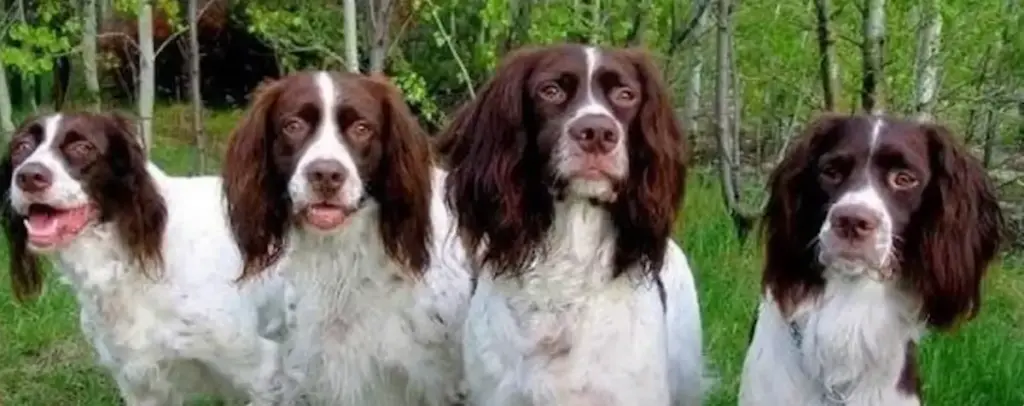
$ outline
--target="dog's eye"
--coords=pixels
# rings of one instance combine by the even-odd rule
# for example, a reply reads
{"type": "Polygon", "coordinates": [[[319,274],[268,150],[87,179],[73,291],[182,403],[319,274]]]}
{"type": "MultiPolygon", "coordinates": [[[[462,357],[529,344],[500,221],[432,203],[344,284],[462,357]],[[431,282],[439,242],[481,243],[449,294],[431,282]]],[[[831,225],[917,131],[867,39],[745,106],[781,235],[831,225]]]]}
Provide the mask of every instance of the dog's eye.
{"type": "Polygon", "coordinates": [[[822,166],[819,170],[820,175],[823,180],[830,183],[836,184],[841,182],[843,178],[843,174],[837,165],[829,163],[822,166]]]}
{"type": "Polygon", "coordinates": [[[296,119],[291,119],[284,124],[283,131],[286,135],[292,136],[296,136],[301,135],[305,132],[306,128],[306,124],[302,120],[296,119]]]}
{"type": "Polygon", "coordinates": [[[364,121],[359,121],[349,126],[349,135],[352,139],[357,140],[363,140],[369,137],[373,134],[373,131],[369,124],[364,121]]]}
{"type": "Polygon", "coordinates": [[[904,170],[896,170],[889,173],[888,178],[888,182],[893,189],[898,190],[907,190],[916,187],[919,183],[919,181],[915,175],[908,171],[904,170]]]}
{"type": "Polygon", "coordinates": [[[549,82],[541,87],[538,93],[542,99],[548,102],[556,104],[562,103],[566,97],[565,91],[557,84],[553,82],[549,82]]]}
{"type": "Polygon", "coordinates": [[[67,153],[71,156],[75,158],[83,158],[91,156],[95,150],[95,146],[90,143],[86,141],[77,141],[67,146],[67,153]]]}
{"type": "Polygon", "coordinates": [[[621,106],[628,107],[634,105],[638,101],[637,92],[630,88],[626,87],[618,87],[620,88],[613,89],[611,93],[611,100],[616,104],[621,106]]]}
{"type": "Polygon", "coordinates": [[[16,142],[11,145],[10,154],[15,158],[23,158],[27,154],[31,152],[33,148],[33,144],[30,140],[26,139],[21,140],[16,142]]]}

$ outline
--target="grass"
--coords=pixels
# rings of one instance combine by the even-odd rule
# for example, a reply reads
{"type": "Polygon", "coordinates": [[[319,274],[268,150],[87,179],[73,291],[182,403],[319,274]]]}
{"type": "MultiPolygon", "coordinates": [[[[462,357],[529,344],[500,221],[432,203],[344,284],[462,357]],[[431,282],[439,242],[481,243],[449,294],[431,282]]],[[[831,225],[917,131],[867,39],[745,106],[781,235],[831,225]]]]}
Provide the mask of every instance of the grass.
{"type": "MultiPolygon", "coordinates": [[[[14,305],[5,276],[0,278],[0,405],[34,406],[63,405],[119,405],[111,379],[93,363],[92,352],[78,330],[76,305],[68,290],[50,278],[45,295],[36,303],[24,306],[14,305]]],[[[927,402],[931,406],[1024,406],[1024,286],[1024,262],[1008,259],[992,270],[986,284],[985,304],[978,318],[951,334],[931,334],[924,340],[920,360],[927,402]]],[[[683,244],[697,275],[709,362],[720,377],[719,383],[707,404],[714,406],[734,405],[750,325],[758,293],[760,254],[753,240],[744,245],[737,241],[730,221],[721,204],[716,182],[713,177],[697,173],[688,186],[684,223],[678,226],[676,236],[683,244]]],[[[187,173],[194,157],[187,132],[178,129],[188,127],[187,111],[174,108],[161,109],[156,119],[154,160],[172,173],[187,173]]],[[[223,147],[223,142],[238,113],[217,113],[207,117],[207,127],[215,146],[208,155],[216,159],[223,147]]],[[[0,263],[6,262],[7,252],[0,249],[0,263]]]]}

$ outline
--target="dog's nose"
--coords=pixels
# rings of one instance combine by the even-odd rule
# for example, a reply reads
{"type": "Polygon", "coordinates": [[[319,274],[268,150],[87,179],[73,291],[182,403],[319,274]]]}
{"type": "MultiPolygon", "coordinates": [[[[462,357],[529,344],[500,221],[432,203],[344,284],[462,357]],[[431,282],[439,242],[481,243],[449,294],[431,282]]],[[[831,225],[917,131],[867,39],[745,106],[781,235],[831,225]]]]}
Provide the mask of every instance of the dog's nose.
{"type": "Polygon", "coordinates": [[[53,184],[53,176],[51,171],[46,167],[39,163],[32,162],[24,164],[17,172],[15,179],[17,186],[27,193],[38,193],[46,190],[53,184]]]}
{"type": "Polygon", "coordinates": [[[830,216],[830,222],[836,234],[841,238],[854,242],[862,241],[873,235],[879,225],[881,220],[876,211],[860,205],[845,205],[843,206],[834,208],[830,216]]]}
{"type": "Polygon", "coordinates": [[[331,159],[320,159],[309,163],[306,169],[306,177],[315,190],[323,194],[334,194],[341,188],[348,175],[347,171],[339,161],[331,159]]]}
{"type": "Polygon", "coordinates": [[[569,134],[572,140],[576,142],[582,151],[587,153],[598,154],[606,154],[610,152],[617,146],[620,136],[618,128],[613,118],[605,115],[591,114],[577,118],[571,125],[569,129],[569,134]]]}

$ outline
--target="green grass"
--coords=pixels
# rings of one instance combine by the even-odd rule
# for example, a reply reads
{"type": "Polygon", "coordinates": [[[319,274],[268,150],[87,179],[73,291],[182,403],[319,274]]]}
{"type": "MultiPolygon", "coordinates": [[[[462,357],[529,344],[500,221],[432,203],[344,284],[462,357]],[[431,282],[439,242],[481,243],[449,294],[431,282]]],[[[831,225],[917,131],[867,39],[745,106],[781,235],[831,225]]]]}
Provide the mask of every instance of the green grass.
{"type": "MultiPolygon", "coordinates": [[[[110,378],[94,365],[91,349],[85,344],[77,326],[77,309],[69,292],[50,278],[47,291],[38,302],[23,307],[13,303],[5,275],[0,282],[0,405],[18,406],[81,405],[113,405],[119,402],[110,378]]],[[[992,270],[987,281],[985,303],[979,317],[952,334],[930,336],[925,339],[921,355],[921,369],[928,406],[1024,406],[1024,297],[1024,263],[1011,259],[992,270]]],[[[749,329],[758,293],[760,254],[753,240],[744,245],[738,242],[720,200],[714,177],[697,174],[689,182],[684,217],[677,231],[697,275],[709,362],[721,379],[707,404],[717,406],[734,405],[749,329]]],[[[193,156],[187,131],[187,112],[165,107],[157,117],[155,161],[173,173],[186,173],[191,167],[193,156]]],[[[215,142],[209,156],[217,157],[237,113],[216,113],[207,118],[208,130],[215,142]]],[[[6,251],[0,251],[0,263],[6,262],[6,251]]]]}

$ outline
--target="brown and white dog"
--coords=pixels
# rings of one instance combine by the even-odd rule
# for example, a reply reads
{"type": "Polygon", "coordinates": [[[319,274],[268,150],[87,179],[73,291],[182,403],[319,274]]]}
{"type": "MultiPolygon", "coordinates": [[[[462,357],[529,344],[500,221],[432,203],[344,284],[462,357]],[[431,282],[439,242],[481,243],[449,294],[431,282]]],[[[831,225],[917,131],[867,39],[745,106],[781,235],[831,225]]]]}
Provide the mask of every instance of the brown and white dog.
{"type": "Polygon", "coordinates": [[[701,326],[695,284],[684,252],[670,239],[685,183],[684,139],[657,69],[643,51],[570,45],[521,49],[505,59],[474,101],[461,108],[439,142],[451,171],[446,184],[448,204],[457,216],[460,233],[470,250],[478,279],[465,326],[464,359],[471,404],[492,406],[531,405],[698,405],[701,399],[703,378],[701,326]]]}
{"type": "Polygon", "coordinates": [[[311,71],[289,75],[262,87],[230,139],[223,172],[231,225],[245,258],[247,275],[258,274],[276,266],[286,266],[285,277],[293,285],[297,300],[288,367],[305,376],[298,376],[302,393],[315,404],[400,406],[411,405],[442,406],[458,401],[462,372],[458,338],[470,290],[470,277],[440,192],[445,173],[433,167],[428,141],[397,90],[385,79],[346,73],[311,71]]]}
{"type": "Polygon", "coordinates": [[[979,289],[986,268],[996,255],[1001,239],[1002,217],[993,188],[983,168],[942,125],[913,122],[890,116],[854,116],[826,115],[813,122],[771,176],[769,187],[770,196],[763,222],[766,258],[763,276],[764,292],[744,366],[739,404],[743,406],[779,405],[918,406],[922,402],[915,361],[916,344],[926,328],[946,329],[977,312],[981,299],[979,289]]]}
{"type": "Polygon", "coordinates": [[[27,119],[14,134],[0,169],[0,179],[3,183],[3,225],[11,255],[11,279],[16,296],[22,299],[34,298],[43,288],[43,271],[38,256],[47,255],[56,260],[55,268],[77,297],[83,334],[94,348],[99,362],[111,373],[126,405],[180,405],[192,394],[203,393],[245,399],[252,405],[278,405],[289,383],[282,368],[283,353],[277,339],[285,330],[285,283],[274,275],[238,284],[243,260],[228,228],[219,177],[171,177],[148,161],[134,133],[135,124],[121,115],[64,112],[27,119]]]}

